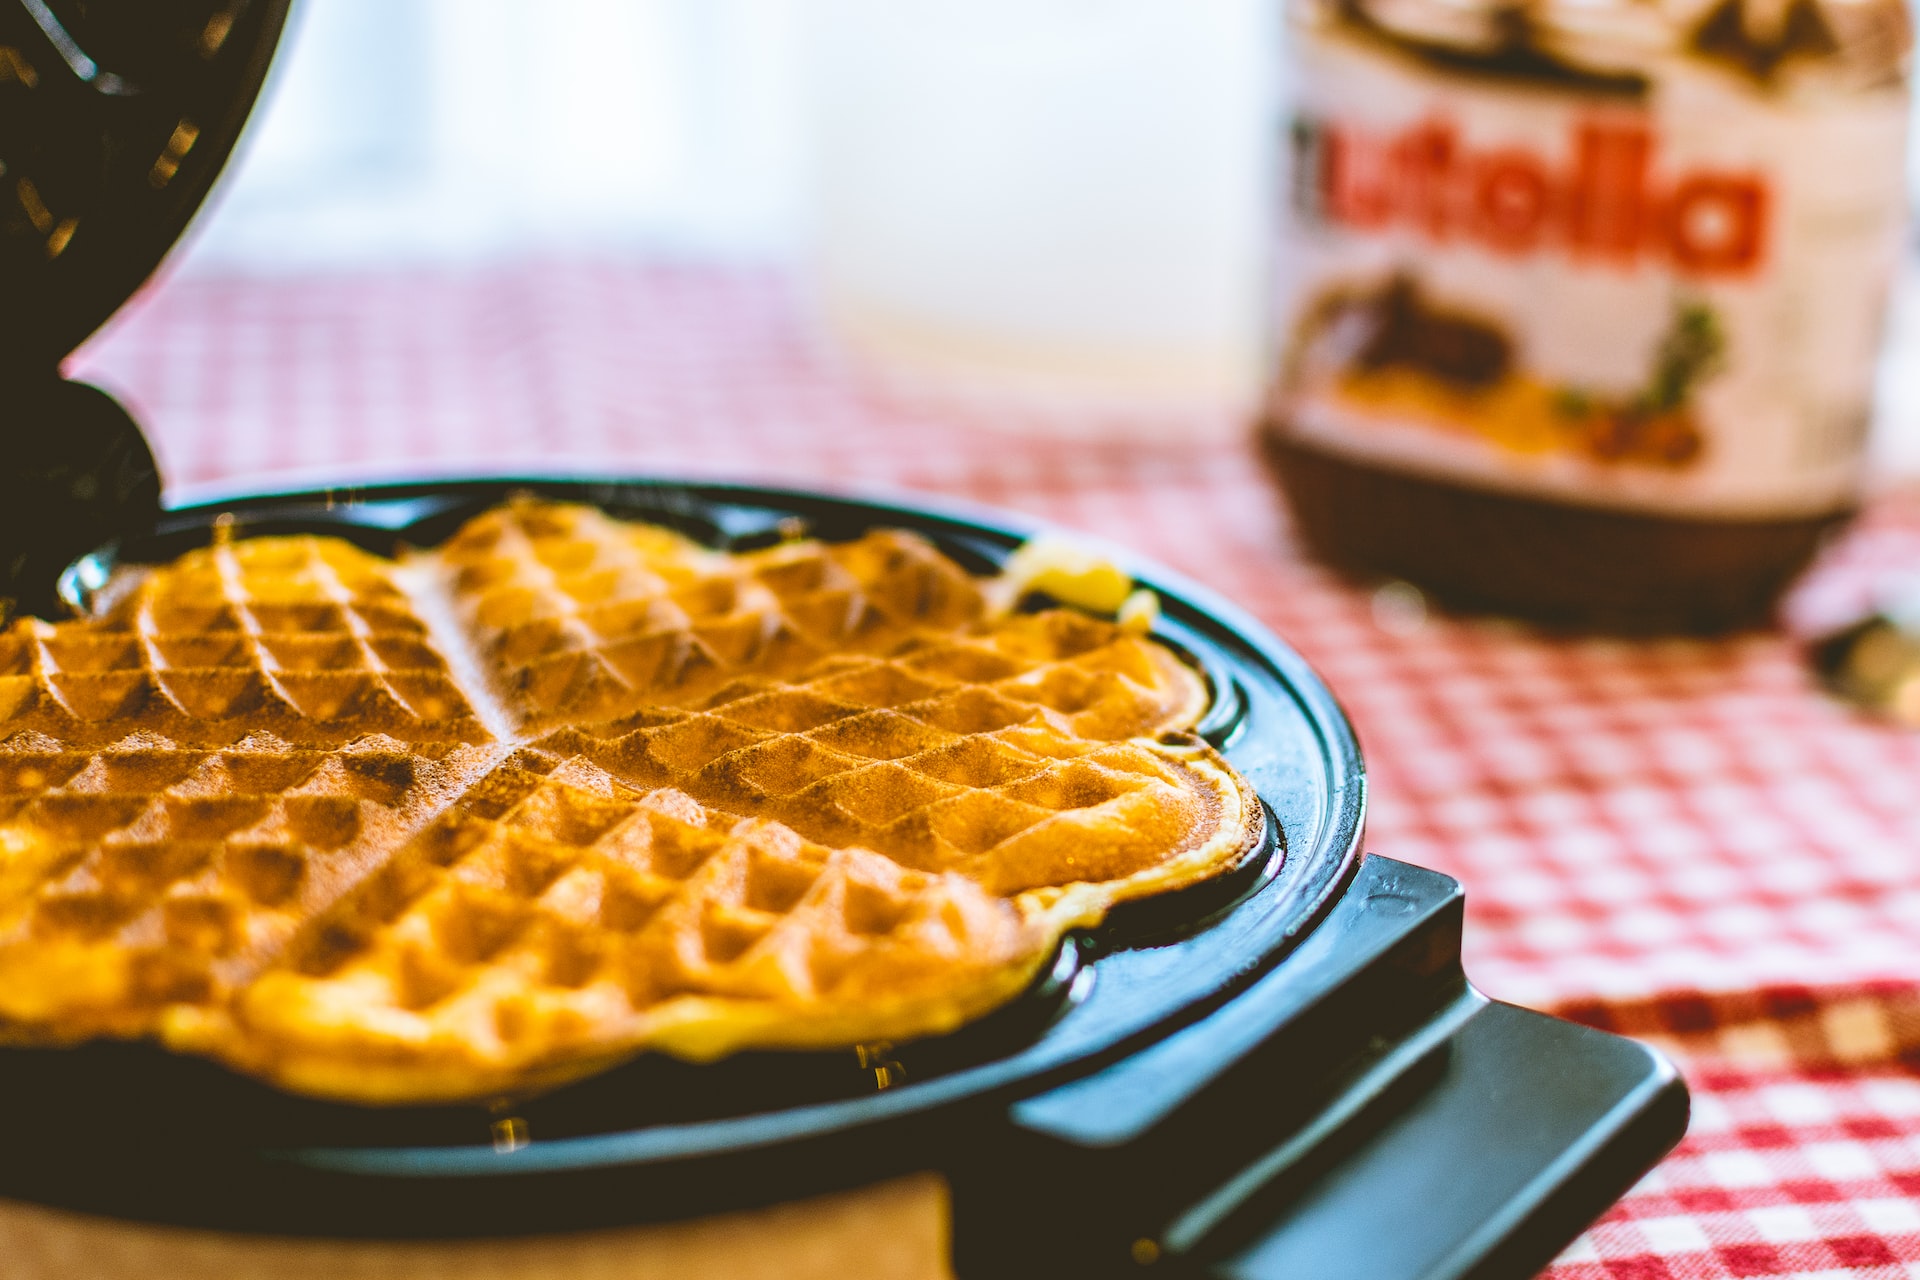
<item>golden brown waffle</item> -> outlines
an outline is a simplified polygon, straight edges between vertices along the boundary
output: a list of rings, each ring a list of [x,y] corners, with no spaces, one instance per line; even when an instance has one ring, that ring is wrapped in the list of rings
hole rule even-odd
[[[838,546],[805,540],[737,556],[708,551],[664,529],[612,520],[593,508],[521,500],[473,520],[440,549],[437,558],[451,570],[450,589],[511,710],[527,726],[617,717],[653,705],[686,705],[741,674],[785,675],[830,654],[887,652],[924,627],[949,632],[979,618],[984,604],[976,582],[922,539],[899,531],[880,531]]]
[[[43,734],[26,731],[0,742],[0,1020],[59,1039],[146,1032],[169,1005],[214,1003],[246,982],[283,949],[301,924],[378,866],[384,853],[439,812],[492,753],[483,748],[406,745],[371,735],[332,750],[295,748],[263,731],[230,745],[182,747],[151,733],[137,733],[103,749],[71,750]]]
[[[0,637],[0,732],[39,730],[68,746],[105,745],[140,730],[199,745],[222,745],[262,731],[301,745],[336,745],[369,732],[394,733],[411,742],[486,741],[489,737],[427,637],[415,606],[396,584],[394,565],[335,539],[296,537],[229,542],[189,553],[165,568],[116,584],[118,599],[97,619],[54,624],[26,618]]]
[[[870,1039],[875,1028],[919,1034],[947,1030],[1016,994],[1051,953],[1053,930],[965,877],[912,871],[866,849],[821,847],[774,823],[722,814],[672,790],[637,792],[590,765],[523,751],[298,936],[284,964],[210,1015],[199,1008],[178,1012],[167,1031],[176,1044],[203,1048],[304,1091],[382,1100],[498,1093],[573,1078],[646,1045],[704,1059],[744,1046],[838,1046]]]
[[[825,660],[793,680],[741,680],[715,693],[697,711],[652,710],[623,721],[554,731],[542,745],[583,754],[633,786],[671,786],[728,812],[773,818],[824,844],[867,847],[917,870],[963,871],[997,894],[1087,880],[1114,888],[1137,874],[1158,885],[1161,866],[1218,823],[1219,788],[1196,781],[1189,764],[1206,750],[1169,745],[1144,735],[1166,722],[1169,700],[1158,663],[1177,661],[1153,644],[1081,615],[1057,613],[1008,620],[992,633],[920,640],[892,658],[850,657]]]
[[[376,1103],[474,1098],[552,1085],[648,1047],[700,1059],[747,1047],[819,1047],[940,1033],[1001,1003],[1027,985],[1069,928],[1096,923],[1117,900],[1188,885],[1242,859],[1258,838],[1259,803],[1213,750],[1182,734],[1206,709],[1205,681],[1150,637],[1074,611],[1002,616],[978,583],[918,537],[885,532],[833,547],[805,541],[733,557],[580,507],[521,501],[475,519],[441,549],[390,562],[325,538],[224,542],[110,587],[99,616],[71,623],[20,622],[0,639],[0,1020],[16,1039],[150,1034],[306,1092]]]

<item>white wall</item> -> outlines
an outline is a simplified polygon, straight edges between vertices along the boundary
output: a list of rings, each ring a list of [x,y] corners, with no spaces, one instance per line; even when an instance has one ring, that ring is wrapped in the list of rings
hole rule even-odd
[[[662,251],[758,256],[785,251],[793,239],[800,182],[794,0],[301,0],[256,117],[215,206],[201,222],[186,267],[193,270],[273,270],[626,246]]]

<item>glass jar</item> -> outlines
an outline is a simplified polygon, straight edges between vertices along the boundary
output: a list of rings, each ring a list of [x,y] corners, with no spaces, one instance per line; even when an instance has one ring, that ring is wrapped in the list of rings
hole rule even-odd
[[[1692,5],[1635,0],[1291,0],[1286,178],[1279,217],[1277,366],[1259,432],[1308,548],[1341,565],[1406,578],[1457,604],[1612,630],[1712,630],[1764,620],[1779,592],[1856,502],[1887,295],[1902,251],[1910,25],[1900,0],[1714,0]]]

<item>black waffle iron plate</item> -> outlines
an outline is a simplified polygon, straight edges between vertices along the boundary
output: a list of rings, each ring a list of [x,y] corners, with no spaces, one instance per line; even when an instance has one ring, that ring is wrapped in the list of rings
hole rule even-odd
[[[697,1068],[652,1054],[563,1090],[500,1108],[363,1109],[295,1099],[209,1064],[126,1043],[0,1053],[0,1095],[11,1099],[0,1194],[109,1214],[229,1230],[327,1236],[416,1237],[538,1233],[692,1216],[939,1170],[952,1188],[961,1275],[1114,1273],[1403,1280],[1530,1275],[1666,1151],[1685,1128],[1686,1093],[1669,1066],[1643,1046],[1484,999],[1460,970],[1461,890],[1446,877],[1361,852],[1366,780],[1353,733],[1330,694],[1300,658],[1228,603],[1147,564],[1128,565],[1164,602],[1160,633],[1207,673],[1215,702],[1202,730],[1254,784],[1269,810],[1265,854],[1225,880],[1131,907],[1064,945],[1051,972],[1016,1003],[946,1038],[857,1053],[754,1053]],[[205,543],[228,516],[236,533],[326,532],[379,552],[432,544],[510,492],[533,491],[671,525],[717,548],[760,546],[798,530],[836,541],[878,526],[916,529],[973,570],[987,572],[1036,527],[1009,516],[748,487],[651,481],[514,480],[408,484],[236,497],[167,511],[151,530],[73,564],[62,594],[80,595],[118,560],[160,560]]]

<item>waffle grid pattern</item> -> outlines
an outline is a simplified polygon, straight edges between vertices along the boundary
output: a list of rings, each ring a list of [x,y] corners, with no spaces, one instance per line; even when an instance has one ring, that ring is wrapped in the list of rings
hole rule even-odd
[[[103,749],[77,752],[29,731],[0,743],[0,827],[14,840],[30,833],[34,842],[11,848],[0,906],[0,978],[15,1016],[57,1022],[73,1034],[143,1031],[167,1004],[211,1002],[256,971],[303,919],[363,872],[368,854],[429,817],[462,753],[442,748],[438,760],[384,737],[367,735],[338,750],[299,749],[261,732],[225,748],[183,748],[154,734],[137,734]]]
[[[124,390],[152,434],[172,482],[284,483],[301,469],[403,475],[466,467],[726,475],[786,484],[917,489],[1006,506],[1121,541],[1211,586],[1259,616],[1320,669],[1355,719],[1371,766],[1371,849],[1438,868],[1466,883],[1468,969],[1489,992],[1664,1040],[1693,1085],[1696,1121],[1680,1151],[1545,1273],[1549,1280],[1721,1280],[1733,1277],[1888,1280],[1920,1273],[1920,1077],[1915,1074],[1915,924],[1920,921],[1920,738],[1829,704],[1811,685],[1795,645],[1920,564],[1920,503],[1911,492],[1884,495],[1796,593],[1789,634],[1643,646],[1570,640],[1389,610],[1300,558],[1255,461],[1226,416],[985,412],[907,396],[824,354],[787,282],[778,275],[599,261],[548,261],[467,273],[398,272],[274,279],[178,276],[79,358],[79,372]]]
[[[377,1102],[486,1098],[571,1078],[649,1046],[700,1058],[757,1045],[835,1046],[943,1032],[1018,993],[1069,927],[1096,922],[1114,900],[1192,882],[1252,848],[1255,804],[1206,746],[1156,740],[1199,719],[1205,680],[1143,634],[1083,614],[989,614],[980,585],[919,537],[882,531],[838,546],[799,542],[734,557],[582,507],[519,498],[468,523],[447,545],[389,561],[310,535],[236,540],[217,527],[212,546],[108,582],[97,616],[60,624],[24,619],[10,631],[31,689],[0,722],[21,800],[0,816],[0,913],[21,917],[0,949],[0,1003],[11,1035],[32,1040],[149,1033],[313,1093]],[[403,805],[438,755],[454,766],[423,813],[373,815],[363,804]],[[133,737],[86,755],[88,739],[132,730]],[[569,745],[619,764],[617,783]],[[515,750],[541,726],[558,723],[533,752]],[[459,687],[453,667],[491,670]]]
[[[615,521],[594,510],[517,504],[478,518],[440,552],[454,572],[452,590],[463,617],[479,635],[500,687],[523,725],[619,717],[648,706],[685,704],[742,674],[789,675],[828,655],[850,652],[887,653],[919,629],[951,630],[979,618],[983,602],[973,580],[919,539],[883,530],[843,545],[796,541],[764,551],[729,557],[706,551],[666,531]]]
[[[122,736],[129,722],[181,740],[206,742],[263,730],[306,745],[334,745],[368,731],[398,733],[413,741],[484,741],[488,736],[426,637],[424,626],[379,561],[344,544],[306,539],[217,545],[192,554],[165,574],[151,575],[105,616],[89,624],[28,622],[0,636],[0,708],[9,727],[42,730],[70,743],[102,744]]]
[[[1013,904],[959,875],[915,872],[866,849],[827,849],[772,823],[719,813],[673,790],[634,792],[584,761],[522,751],[490,772],[459,810],[443,816],[301,934],[290,960],[245,992],[238,1015],[274,1054],[311,1044],[311,1071],[351,1073],[343,1086],[363,1090],[384,1070],[379,1040],[404,1048],[427,1043],[427,1056],[410,1051],[397,1088],[409,1089],[438,1069],[470,1088],[474,1046],[502,1079],[523,1082],[529,1070],[552,1070],[553,1046],[576,1043],[588,1056],[556,1073],[571,1076],[651,1033],[693,1057],[713,1056],[742,1034],[667,1003],[677,997],[737,997],[775,1007],[818,1006],[831,1016],[787,1029],[788,1044],[844,1044],[847,1024],[830,1015],[865,1000],[955,999],[955,1022],[996,1002],[1025,978],[1037,956],[1036,933]],[[430,1057],[436,1038],[451,1047],[444,1065]],[[346,1049],[336,1060],[327,1041],[338,1033]],[[343,1026],[330,1025],[335,1008],[351,1011]],[[320,1074],[304,1084],[344,1087]]]
[[[875,849],[910,867],[962,869],[995,892],[1013,893],[1057,882],[1059,849],[1076,847],[1078,877],[1113,880],[1139,853],[1101,837],[1102,831],[1130,830],[1139,846],[1177,847],[1178,832],[1208,829],[1194,813],[1195,791],[1166,751],[1150,752],[1130,741],[1167,718],[1160,673],[1147,668],[1139,684],[1058,636],[1054,662],[1015,661],[989,640],[954,640],[913,649],[896,661],[835,659],[804,680],[769,687],[750,681],[721,690],[698,712],[655,712],[630,721],[557,732],[550,742],[576,750],[634,785],[670,785],[700,798],[788,823],[816,840]],[[1113,663],[1123,667],[1147,659],[1146,645],[1120,644]],[[1069,617],[1046,618],[1054,631],[1079,632]],[[1116,859],[1110,867],[1087,861],[1105,849]],[[1103,736],[1082,726],[1120,727]]]

